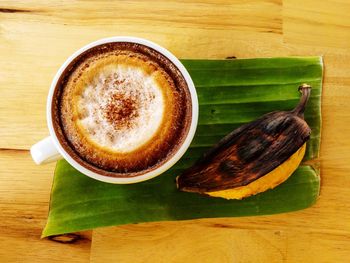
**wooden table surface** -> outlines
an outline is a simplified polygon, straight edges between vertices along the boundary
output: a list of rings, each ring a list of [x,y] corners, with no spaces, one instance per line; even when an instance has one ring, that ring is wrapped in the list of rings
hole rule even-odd
[[[350,250],[350,32],[350,2],[346,0],[241,0],[229,1],[219,0],[197,1],[55,1],[0,1],[0,218],[0,262],[211,262],[349,262]],[[322,104],[323,120],[321,154],[321,174],[322,180],[321,195],[316,205],[303,211],[270,216],[240,218],[208,219],[180,222],[153,223],[102,228],[55,240],[39,239],[47,216],[54,165],[36,166],[32,161],[28,150],[32,144],[48,135],[45,118],[45,106],[49,85],[57,69],[72,52],[90,42],[106,36],[130,35],[147,38],[164,46],[181,58],[225,58],[231,56],[239,58],[304,55],[323,55],[325,66],[324,86]]]

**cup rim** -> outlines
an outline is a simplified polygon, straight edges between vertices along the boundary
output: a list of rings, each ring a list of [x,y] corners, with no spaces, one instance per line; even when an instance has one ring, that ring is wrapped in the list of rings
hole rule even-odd
[[[193,82],[187,70],[175,55],[163,47],[151,41],[141,38],[129,36],[115,36],[97,40],[86,45],[74,52],[61,66],[57,72],[51,84],[47,100],[47,123],[49,131],[55,145],[59,152],[66,161],[76,169],[85,175],[92,178],[106,183],[125,184],[137,183],[151,179],[163,173],[172,167],[185,153],[193,139],[197,127],[198,119],[198,99],[196,90]],[[51,109],[54,92],[58,81],[64,71],[71,62],[82,53],[98,45],[114,42],[125,42],[141,44],[151,48],[168,58],[179,70],[183,76],[187,84],[191,97],[192,113],[192,117],[189,129],[185,139],[180,147],[171,158],[155,169],[141,175],[132,177],[111,177],[99,174],[92,171],[81,165],[67,153],[59,141],[53,126]]]

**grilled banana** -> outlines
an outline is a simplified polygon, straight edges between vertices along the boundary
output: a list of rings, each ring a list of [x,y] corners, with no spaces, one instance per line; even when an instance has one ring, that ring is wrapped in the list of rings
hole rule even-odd
[[[250,123],[244,125],[235,130],[222,139],[219,143],[201,157],[192,167],[184,171],[181,175],[176,178],[178,188],[182,191],[204,194],[215,197],[220,197],[228,199],[240,199],[263,192],[267,190],[275,187],[286,180],[296,170],[304,156],[306,147],[306,142],[310,137],[311,130],[304,118],[304,111],[310,95],[311,89],[311,85],[303,84],[298,88],[302,95],[299,103],[293,111],[278,111],[269,113]]]

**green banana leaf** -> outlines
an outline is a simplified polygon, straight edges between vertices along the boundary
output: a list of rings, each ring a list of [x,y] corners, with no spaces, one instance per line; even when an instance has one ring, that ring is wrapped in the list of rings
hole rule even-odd
[[[312,130],[311,138],[307,145],[304,161],[309,161],[319,156],[321,117],[321,96],[323,67],[321,57],[295,57],[288,58],[237,59],[233,60],[181,60],[193,78],[197,91],[200,105],[199,123],[195,137],[189,149],[179,162],[165,173],[151,180],[141,183],[129,185],[115,185],[97,181],[81,174],[63,160],[57,162],[51,196],[49,216],[42,237],[96,228],[96,227],[155,221],[183,220],[199,218],[229,217],[274,214],[307,208],[316,202],[319,194],[320,182],[319,171],[308,165],[301,165],[287,181],[274,189],[242,200],[228,200],[203,196],[198,194],[181,192],[176,189],[175,178],[184,169],[189,166],[205,151],[226,134],[241,125],[271,111],[292,109],[298,103],[300,95],[297,89],[302,82],[313,85],[312,94],[305,113],[305,118]]]

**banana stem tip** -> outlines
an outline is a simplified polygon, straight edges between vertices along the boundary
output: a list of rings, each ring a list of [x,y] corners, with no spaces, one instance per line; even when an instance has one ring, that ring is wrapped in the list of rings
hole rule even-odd
[[[301,92],[303,91],[301,90],[308,89],[312,89],[311,85],[304,83],[300,85],[298,90]]]
[[[304,83],[305,84],[301,84],[298,89],[302,95],[299,103],[296,107],[292,112],[302,118],[304,117],[304,113],[306,105],[309,99],[311,91],[311,85]]]

